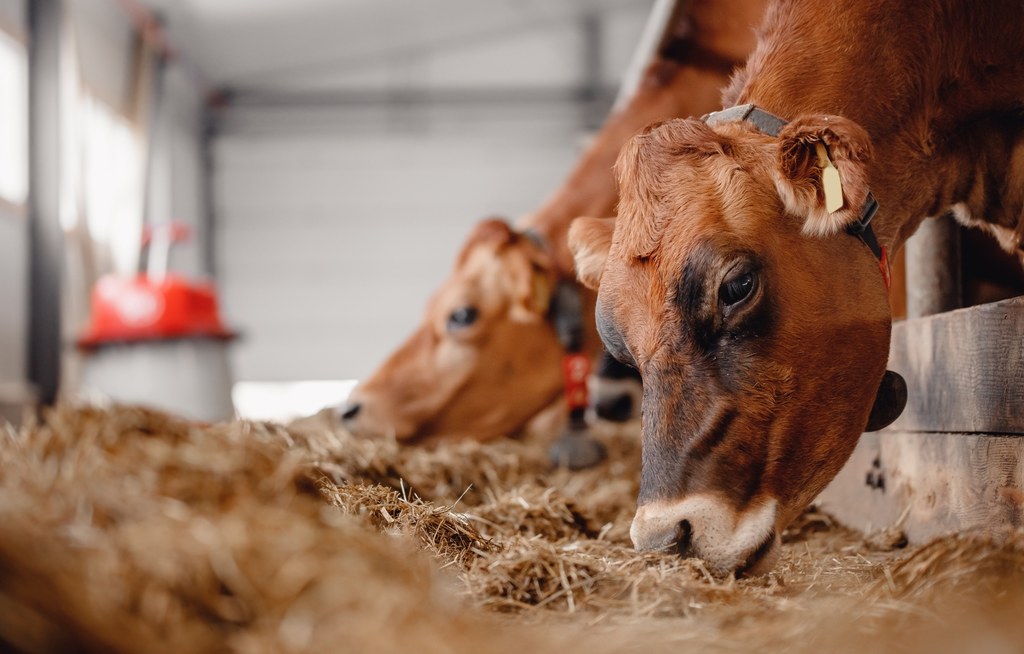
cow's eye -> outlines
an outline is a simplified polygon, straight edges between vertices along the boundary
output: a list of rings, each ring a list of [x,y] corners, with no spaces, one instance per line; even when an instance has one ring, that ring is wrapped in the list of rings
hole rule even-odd
[[[477,319],[479,315],[478,308],[471,306],[466,306],[455,309],[448,318],[447,328],[449,332],[457,331],[465,328],[473,324]]]
[[[749,297],[755,288],[756,280],[754,273],[751,271],[735,276],[723,282],[719,290],[719,296],[721,300],[725,305],[730,306],[738,303]]]

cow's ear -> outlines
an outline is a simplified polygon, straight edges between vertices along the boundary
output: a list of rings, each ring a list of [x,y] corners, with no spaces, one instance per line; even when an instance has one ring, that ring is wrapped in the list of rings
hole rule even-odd
[[[798,118],[786,125],[779,135],[776,185],[787,211],[805,219],[803,233],[814,236],[826,236],[840,232],[859,218],[869,189],[868,164],[872,155],[872,145],[867,132],[853,121],[836,115],[806,115]]]
[[[550,254],[521,234],[515,242],[519,245],[508,253],[508,278],[514,286],[513,292],[515,299],[512,309],[512,319],[522,322],[534,322],[545,319],[548,314],[553,291],[555,276]]]
[[[573,221],[569,233],[569,244],[574,256],[577,275],[580,282],[591,289],[596,290],[602,277],[614,230],[615,218],[599,218],[581,217]]]

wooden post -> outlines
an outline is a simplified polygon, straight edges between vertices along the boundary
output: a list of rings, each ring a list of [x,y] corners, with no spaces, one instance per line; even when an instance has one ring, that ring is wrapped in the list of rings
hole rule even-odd
[[[61,282],[64,254],[63,235],[59,214],[60,188],[59,165],[61,160],[60,135],[60,42],[63,0],[34,0],[28,3],[29,43],[28,54],[29,120],[29,192],[28,197],[30,268],[28,375],[41,403],[49,405],[56,400],[60,378],[62,346],[61,339]]]
[[[1024,296],[932,316],[905,320],[894,325],[888,367],[906,378],[909,394],[905,411],[887,430],[862,435],[852,458],[819,498],[822,507],[846,525],[867,531],[898,524],[913,544],[936,536],[965,529],[996,530],[1024,526],[1024,338]]]
[[[917,318],[953,310],[962,307],[962,288],[960,242],[960,227],[949,213],[938,218],[925,220],[914,235],[906,242],[907,318]]]

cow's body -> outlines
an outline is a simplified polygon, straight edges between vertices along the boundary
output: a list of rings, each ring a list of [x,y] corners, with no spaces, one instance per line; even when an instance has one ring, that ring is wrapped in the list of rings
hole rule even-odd
[[[424,323],[354,394],[342,412],[350,429],[363,434],[393,434],[402,440],[441,436],[466,436],[483,439],[517,432],[534,416],[557,400],[563,389],[561,363],[563,348],[549,319],[546,298],[560,281],[575,279],[573,260],[565,239],[571,220],[581,215],[611,215],[618,196],[611,168],[623,143],[645,125],[658,120],[705,113],[720,106],[720,89],[726,84],[734,61],[741,62],[754,46],[753,28],[760,20],[764,0],[702,0],[689,3],[690,31],[681,61],[657,58],[648,68],[634,96],[622,110],[611,116],[563,185],[540,210],[522,219],[513,230],[488,221],[474,230],[463,249],[452,274],[428,305]],[[585,327],[584,350],[594,355],[601,347],[593,322],[593,293],[583,288]],[[476,309],[474,326],[451,331],[448,317],[465,308]]]
[[[887,251],[897,250],[922,221],[950,209],[965,223],[985,225],[1010,250],[1021,250],[1024,191],[1024,10],[1020,2],[792,0],[774,3],[768,10],[757,49],[725,95],[726,106],[749,103],[759,108],[758,120],[671,121],[631,140],[617,163],[622,197],[617,225],[580,220],[571,235],[581,279],[600,288],[598,318],[608,349],[636,362],[644,376],[644,467],[638,511],[630,534],[639,549],[671,547],[705,558],[716,572],[759,571],[770,567],[780,531],[841,468],[872,415],[886,412],[891,376],[883,378],[890,328],[883,261],[848,231],[861,217],[871,191],[881,206],[872,228]],[[834,167],[840,175],[839,208],[828,208],[823,171]]]
[[[760,45],[726,94],[725,105],[752,103],[779,116],[792,118],[809,113],[841,115],[866,129],[875,153],[868,166],[872,189],[882,208],[875,227],[881,239],[897,250],[924,220],[952,208],[962,222],[992,230],[1006,249],[1020,251],[1022,240],[1021,216],[1024,199],[1024,149],[1021,114],[1024,103],[1024,4],[1017,2],[914,1],[884,2],[874,0],[845,6],[833,3],[782,2],[769,9]]]

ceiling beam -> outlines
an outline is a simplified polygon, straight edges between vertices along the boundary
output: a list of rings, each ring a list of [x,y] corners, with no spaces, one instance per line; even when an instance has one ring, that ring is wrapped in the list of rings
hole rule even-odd
[[[286,78],[299,73],[338,72],[396,60],[421,57],[434,52],[500,39],[517,32],[575,22],[585,16],[627,8],[648,9],[654,0],[519,0],[515,1],[477,0],[432,0],[428,2],[409,2],[405,0],[377,0],[367,3],[331,2],[292,5],[277,13],[247,12],[242,4],[236,14],[202,9],[207,0],[147,0],[168,13],[173,34],[176,22],[185,33],[177,40],[191,52],[216,81],[223,84],[264,86],[275,79]]]

